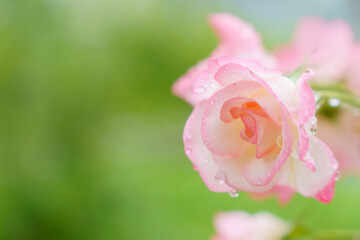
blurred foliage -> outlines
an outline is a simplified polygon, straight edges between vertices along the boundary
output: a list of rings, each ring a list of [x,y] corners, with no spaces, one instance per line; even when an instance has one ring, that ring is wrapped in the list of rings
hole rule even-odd
[[[288,220],[294,219],[310,203],[316,205],[316,211],[306,220],[320,228],[344,227],[360,228],[359,181],[352,178],[339,182],[335,199],[330,205],[323,205],[312,200],[297,196],[291,204],[280,208],[274,199],[264,202],[255,202],[242,193],[238,199],[232,199],[225,194],[217,194],[209,192],[183,153],[181,138],[183,125],[191,110],[187,104],[171,95],[170,90],[172,83],[189,67],[208,54],[216,43],[216,39],[205,21],[206,13],[213,11],[225,11],[233,8],[214,1],[204,6],[204,1],[168,1],[34,0],[0,0],[0,221],[0,239],[68,239],[207,239],[213,232],[212,217],[217,211],[242,209],[252,212],[266,210],[273,212]]]

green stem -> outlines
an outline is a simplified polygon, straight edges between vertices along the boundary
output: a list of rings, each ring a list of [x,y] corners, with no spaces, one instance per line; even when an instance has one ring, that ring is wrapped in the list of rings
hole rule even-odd
[[[317,90],[318,93],[320,93],[321,97],[330,98],[335,98],[340,100],[341,102],[346,103],[356,108],[360,109],[360,100],[355,96],[351,94],[344,92],[328,90],[325,90],[321,91]]]
[[[334,98],[338,99],[343,103],[349,104],[350,105],[358,109],[360,109],[360,100],[354,95],[341,85],[322,86],[316,85],[311,85],[312,88],[315,92],[319,93],[321,97],[331,99],[329,98]]]

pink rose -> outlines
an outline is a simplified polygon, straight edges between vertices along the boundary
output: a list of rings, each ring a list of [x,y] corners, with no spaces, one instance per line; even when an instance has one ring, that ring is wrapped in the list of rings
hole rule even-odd
[[[216,215],[215,220],[215,224],[216,234],[211,240],[279,240],[286,236],[291,230],[291,225],[271,214],[270,213],[262,212],[252,215],[245,212],[237,211],[233,211],[235,212],[220,213]]]
[[[311,121],[314,116],[316,108],[313,93],[306,80],[312,77],[312,71],[305,72],[296,83],[281,75],[280,71],[267,69],[253,61],[230,57],[223,57],[215,60],[210,60],[206,68],[195,78],[194,89],[199,88],[203,90],[192,92],[199,100],[187,122],[184,131],[185,152],[209,189],[216,192],[242,191],[254,193],[262,193],[267,192],[277,186],[289,187],[307,197],[313,197],[327,204],[333,197],[337,162],[329,148],[311,133]]]
[[[303,17],[298,23],[291,43],[281,47],[277,50],[277,56],[279,64],[278,67],[286,73],[290,74],[303,64],[315,70],[317,76],[311,81],[315,81],[318,83],[331,83],[339,81],[344,77],[350,63],[354,42],[354,35],[352,29],[345,21],[341,20],[327,21],[318,17]]]
[[[197,65],[193,67],[173,85],[173,89],[174,94],[184,99],[193,106],[200,100],[197,95],[192,94],[193,91],[204,91],[200,88],[195,89],[193,85],[196,77],[207,65],[207,60],[225,56],[235,56],[260,61],[270,67],[275,66],[275,58],[266,54],[262,44],[261,37],[250,24],[244,22],[232,15],[227,13],[210,14],[208,20],[211,26],[220,39],[220,42],[216,48],[207,59],[200,61]]]

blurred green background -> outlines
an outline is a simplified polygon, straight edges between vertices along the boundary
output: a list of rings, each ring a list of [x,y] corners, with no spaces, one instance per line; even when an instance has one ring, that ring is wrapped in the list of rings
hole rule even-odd
[[[172,83],[192,65],[209,54],[218,41],[205,21],[207,13],[227,11],[253,23],[263,35],[265,45],[270,48],[289,39],[296,19],[303,14],[314,14],[330,18],[345,18],[352,24],[358,36],[359,1],[237,1],[143,0],[139,1],[93,0],[0,0],[0,239],[108,239],[195,239],[208,239],[213,233],[212,216],[222,210],[270,211],[288,220],[293,220],[311,205],[311,214],[306,217],[306,222],[317,229],[344,228],[360,229],[360,180],[353,177],[345,178],[338,182],[334,200],[329,206],[298,196],[286,207],[280,207],[274,199],[256,203],[243,193],[235,199],[208,191],[189,161],[183,153],[182,130],[191,109],[185,102],[173,96],[170,91]]]

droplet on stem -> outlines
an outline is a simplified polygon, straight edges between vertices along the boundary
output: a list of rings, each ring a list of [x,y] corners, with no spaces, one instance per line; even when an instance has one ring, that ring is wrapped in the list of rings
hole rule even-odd
[[[341,103],[339,99],[335,98],[330,98],[328,101],[328,105],[332,107],[338,107],[340,104]]]
[[[341,175],[339,171],[336,171],[335,175],[335,179],[336,181],[340,180]]]

